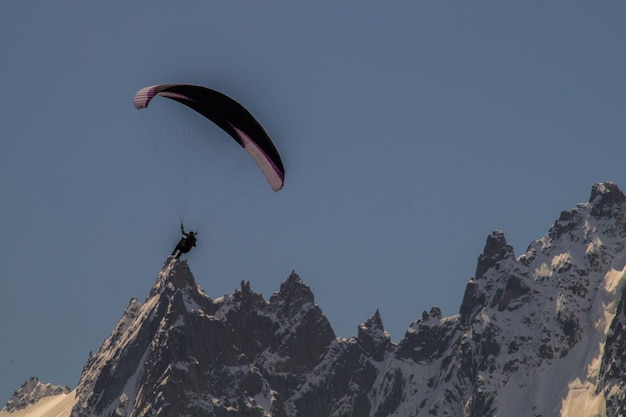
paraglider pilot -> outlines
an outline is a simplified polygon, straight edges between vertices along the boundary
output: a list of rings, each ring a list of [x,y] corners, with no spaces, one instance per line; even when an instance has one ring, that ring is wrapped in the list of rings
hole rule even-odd
[[[192,248],[196,246],[196,235],[193,231],[185,232],[182,223],[180,227],[183,236],[178,243],[170,256],[175,256],[175,259],[178,259],[182,253],[188,253]]]

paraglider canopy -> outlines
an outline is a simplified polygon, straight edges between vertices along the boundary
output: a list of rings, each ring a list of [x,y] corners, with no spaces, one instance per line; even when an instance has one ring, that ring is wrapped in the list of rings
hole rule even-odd
[[[185,84],[161,84],[143,88],[136,93],[134,99],[134,104],[137,109],[146,108],[152,99],[157,96],[169,98],[191,108],[213,122],[226,132],[252,157],[263,173],[272,190],[277,191],[283,187],[284,181],[284,168],[279,154],[266,132],[254,117],[240,104],[231,98],[217,91],[205,87]]]

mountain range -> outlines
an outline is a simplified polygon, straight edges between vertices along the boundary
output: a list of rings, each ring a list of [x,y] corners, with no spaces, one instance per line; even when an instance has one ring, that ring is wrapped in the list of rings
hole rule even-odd
[[[44,384],[34,377],[21,386],[0,413],[0,417],[140,417],[155,416],[236,417],[385,417],[462,416],[473,417],[620,416],[626,414],[626,363],[620,356],[626,349],[626,298],[623,288],[626,265],[626,197],[614,182],[595,183],[588,201],[561,213],[545,236],[530,243],[526,251],[517,257],[501,231],[490,232],[473,276],[467,283],[459,313],[447,318],[435,306],[411,323],[401,341],[392,343],[378,311],[358,326],[357,337],[338,337],[316,302],[308,285],[293,271],[267,301],[246,282],[232,294],[212,299],[198,286],[186,261],[168,258],[144,302],[132,298],[117,325],[95,354],[90,355],[75,389]]]

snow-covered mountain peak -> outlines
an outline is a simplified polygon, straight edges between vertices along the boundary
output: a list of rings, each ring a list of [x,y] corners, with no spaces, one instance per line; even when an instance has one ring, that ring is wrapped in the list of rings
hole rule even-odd
[[[191,322],[198,320],[217,320],[211,318],[217,307],[196,283],[186,261],[169,257],[163,267],[143,304],[133,297],[113,332],[103,343],[95,354],[90,357],[83,370],[77,389],[77,404],[71,416],[102,415],[123,416],[139,402],[146,401],[156,404],[150,394],[141,389],[142,384],[167,387],[166,381],[177,368],[195,360],[184,355],[191,350],[186,344],[196,340],[196,336],[187,334]],[[157,360],[163,354],[168,360]]]
[[[516,259],[505,251],[504,241],[489,237],[485,252],[479,257],[477,277],[468,282],[461,309],[461,323],[467,327],[465,338],[475,339],[479,336],[484,350],[487,345],[494,358],[483,357],[481,389],[483,395],[489,391],[494,399],[506,387],[520,391],[529,384],[542,385],[545,378],[555,378],[554,372],[560,372],[559,378],[575,378],[581,396],[597,405],[604,400],[596,395],[591,387],[597,382],[605,336],[620,297],[619,288],[624,278],[626,231],[625,223],[626,199],[614,183],[598,183],[593,186],[590,200],[569,211],[563,211],[545,236],[531,243],[527,251]],[[567,388],[561,388],[561,392],[553,392],[557,399],[537,408],[536,414],[555,413],[554,408],[571,411],[581,405],[572,398],[560,403],[561,395],[566,396]],[[493,413],[500,405],[480,403],[484,413]],[[516,377],[514,383],[509,377],[513,375],[534,375],[529,378]],[[492,376],[498,368],[501,373],[499,379]],[[566,362],[572,368],[566,371],[563,367]],[[589,372],[575,372],[581,367]],[[593,409],[602,409],[603,405]]]
[[[385,331],[379,310],[377,309],[374,315],[358,326],[357,340],[358,340],[364,350],[370,354],[375,361],[382,361],[384,358],[384,354],[391,346],[391,338],[389,333]]]
[[[149,293],[148,298],[155,296],[164,292],[168,292],[172,293],[181,289],[187,289],[193,291],[197,291],[198,287],[188,265],[186,260],[177,259],[171,256],[167,259],[154,284]]]
[[[557,416],[577,417],[626,415],[626,362],[623,358],[626,342],[626,198],[613,182],[594,184],[589,200],[561,213],[546,235],[532,242],[525,253],[516,258],[502,231],[493,230],[477,260],[476,274],[467,283],[459,315],[444,317],[436,306],[411,323],[402,341],[393,344],[384,328],[379,311],[359,325],[357,337],[337,338],[308,286],[294,271],[267,301],[244,281],[233,294],[211,300],[197,285],[186,262],[168,259],[144,303],[132,299],[111,335],[87,362],[77,388],[72,417],[216,416],[221,417],[357,417],[496,416],[518,417]]]
[[[133,298],[112,334],[90,358],[83,371],[77,390],[77,402],[71,417],[96,416],[140,416],[139,410],[150,409],[154,415],[163,416],[194,415],[198,416],[229,415],[231,409],[239,410],[238,415],[253,417],[266,416],[265,412],[278,407],[291,390],[289,381],[284,381],[280,393],[272,390],[267,369],[293,374],[313,369],[319,355],[323,353],[335,337],[330,325],[315,302],[309,287],[293,272],[269,302],[251,289],[249,282],[242,282],[240,290],[212,301],[198,286],[186,262],[170,258],[166,261],[143,305]],[[249,394],[244,405],[240,403],[241,390]]]
[[[593,185],[589,200],[591,207],[591,214],[597,217],[608,216],[612,213],[612,208],[614,205],[624,203],[626,198],[622,192],[614,182],[601,182]]]
[[[63,387],[41,382],[35,377],[31,377],[19,388],[9,400],[2,410],[2,412],[12,413],[24,409],[30,405],[35,403],[44,398],[54,396],[61,394],[68,394],[71,390],[67,387]]]
[[[293,271],[288,278],[281,285],[279,291],[274,293],[270,298],[269,302],[274,305],[285,315],[289,317],[292,317],[298,314],[305,308],[314,306],[314,296],[308,285]]]
[[[368,319],[363,323],[359,325],[359,329],[361,329],[364,331],[369,331],[379,333],[386,333],[383,324],[379,309],[377,309],[374,315]]]

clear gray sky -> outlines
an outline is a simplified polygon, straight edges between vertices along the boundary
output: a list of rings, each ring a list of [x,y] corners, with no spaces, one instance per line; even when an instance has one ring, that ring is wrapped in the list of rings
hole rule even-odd
[[[105,2],[8,0],[0,2],[0,253],[0,403],[4,403],[28,376],[74,388],[86,359],[110,333],[132,296],[143,300],[179,235],[173,177],[175,164],[157,164],[147,120],[167,123],[167,111],[155,118],[134,109],[131,98],[138,89],[156,83],[196,83],[219,90],[242,102],[263,124],[281,153],[287,170],[284,190],[256,189],[254,203],[236,204],[201,232],[199,246],[187,257],[198,282],[212,298],[235,291],[243,279],[268,299],[293,269],[309,284],[338,336],[356,336],[357,327],[378,309],[393,340],[399,341],[412,321],[436,304],[447,317],[456,313],[488,233],[500,228],[519,255],[531,241],[543,236],[561,211],[587,199],[593,182],[611,180],[626,189],[626,79],[626,3],[619,1],[348,1],[344,2],[162,1]],[[200,209],[223,197],[210,178],[193,191]]]

